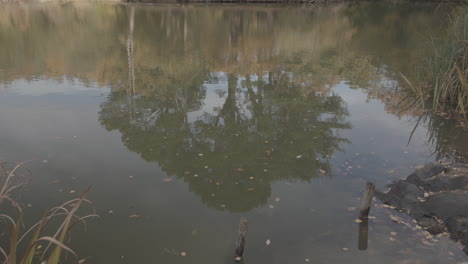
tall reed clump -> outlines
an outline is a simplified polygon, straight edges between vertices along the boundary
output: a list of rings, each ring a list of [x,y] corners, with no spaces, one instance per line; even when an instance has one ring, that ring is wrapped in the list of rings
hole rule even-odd
[[[449,25],[445,34],[440,38],[431,38],[431,53],[424,61],[420,74],[424,84],[417,88],[413,88],[417,95],[429,106],[435,111],[448,112],[467,121],[468,101],[468,7],[464,6],[456,10],[454,14],[450,17]]]
[[[5,237],[0,242],[0,263],[7,264],[30,264],[37,263],[58,264],[65,251],[75,256],[75,252],[64,243],[72,227],[79,222],[85,223],[86,218],[97,216],[95,214],[91,214],[81,217],[76,215],[83,204],[91,204],[86,198],[90,188],[87,188],[80,197],[66,202],[58,206],[47,210],[39,221],[28,228],[23,228],[23,208],[12,198],[14,190],[17,190],[24,185],[24,176],[21,171],[29,172],[23,163],[13,164],[0,161],[0,212],[6,211],[10,214],[0,214],[0,237]],[[77,263],[84,263],[86,260],[81,260]]]

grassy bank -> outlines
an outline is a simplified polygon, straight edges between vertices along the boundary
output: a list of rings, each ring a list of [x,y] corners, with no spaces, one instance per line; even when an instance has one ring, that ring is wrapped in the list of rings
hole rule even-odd
[[[456,117],[464,121],[468,121],[468,40],[468,7],[464,6],[456,10],[450,18],[449,25],[444,35],[430,38],[431,54],[424,59],[418,73],[419,80],[417,85],[410,85],[414,93],[427,109],[428,107],[433,111]]]

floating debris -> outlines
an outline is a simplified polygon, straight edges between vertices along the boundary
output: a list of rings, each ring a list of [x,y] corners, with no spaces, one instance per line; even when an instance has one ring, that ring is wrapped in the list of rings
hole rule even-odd
[[[132,214],[128,216],[130,219],[137,219],[141,217],[141,215],[137,214]]]

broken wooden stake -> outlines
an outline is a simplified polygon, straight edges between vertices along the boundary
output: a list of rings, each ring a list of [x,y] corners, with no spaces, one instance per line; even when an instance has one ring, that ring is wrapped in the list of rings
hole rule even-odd
[[[239,225],[238,235],[238,239],[236,244],[235,255],[236,256],[235,259],[236,261],[240,261],[242,259],[244,251],[246,236],[248,229],[248,222],[246,218],[245,217],[241,217]]]
[[[364,194],[360,210],[360,214],[359,218],[362,219],[360,220],[368,218],[372,201],[375,191],[375,186],[373,183],[369,182],[366,183],[366,188]]]

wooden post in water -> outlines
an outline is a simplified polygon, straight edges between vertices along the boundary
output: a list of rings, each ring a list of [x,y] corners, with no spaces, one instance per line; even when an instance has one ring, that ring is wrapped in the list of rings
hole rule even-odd
[[[372,201],[375,191],[375,186],[373,183],[369,182],[366,183],[366,188],[364,194],[360,210],[360,214],[359,218],[362,220],[363,219],[367,219],[369,214]]]
[[[246,236],[248,229],[248,222],[246,218],[245,217],[241,217],[239,225],[238,235],[238,239],[236,244],[235,255],[236,256],[235,259],[236,261],[240,261],[243,256],[245,244]]]
[[[368,218],[372,201],[375,191],[375,186],[372,182],[367,182],[363,197],[362,202],[360,209],[360,213],[359,218],[361,221],[359,224],[358,249],[361,250],[366,250],[368,245]]]

